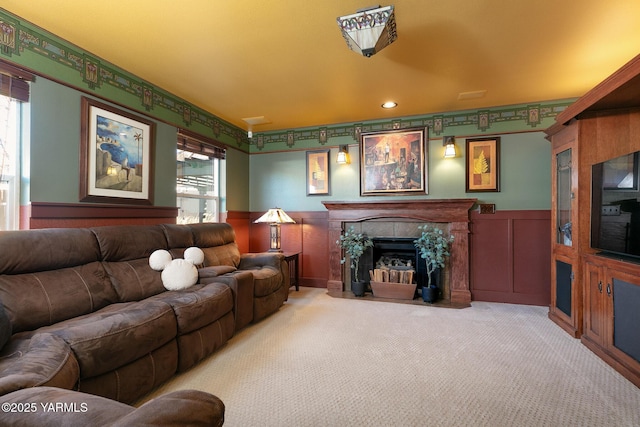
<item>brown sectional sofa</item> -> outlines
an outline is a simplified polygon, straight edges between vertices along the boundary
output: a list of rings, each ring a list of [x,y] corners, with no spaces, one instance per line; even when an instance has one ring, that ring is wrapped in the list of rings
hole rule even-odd
[[[240,254],[232,227],[224,222],[192,225],[114,226],[76,229],[51,229],[5,232],[0,233],[0,396],[30,387],[45,386],[79,391],[126,403],[134,402],[176,373],[189,369],[228,341],[236,331],[277,311],[288,297],[288,270],[283,255],[278,253]],[[148,258],[155,250],[164,249],[181,259],[185,249],[192,246],[200,247],[205,255],[204,265],[199,267],[199,283],[181,291],[167,291],[162,284],[160,273],[149,268]]]

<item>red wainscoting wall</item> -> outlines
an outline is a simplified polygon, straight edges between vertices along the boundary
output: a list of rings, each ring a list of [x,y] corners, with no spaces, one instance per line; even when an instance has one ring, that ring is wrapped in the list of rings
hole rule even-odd
[[[550,301],[550,250],[550,210],[525,210],[523,211],[498,211],[494,214],[481,214],[475,211],[471,213],[470,271],[472,300],[538,305],[547,306]]]
[[[550,297],[550,210],[525,210],[520,211],[498,211],[494,214],[482,214],[471,212],[470,261],[470,280],[472,300],[548,306]],[[300,212],[286,211],[297,223],[282,226],[282,247],[285,252],[301,251],[301,286],[325,288],[328,277],[328,246],[336,243],[328,241],[328,214],[322,211]],[[264,212],[250,213],[249,236],[249,247],[252,252],[266,251],[269,247],[269,225],[252,223]]]
[[[175,223],[178,211],[176,207],[143,206],[123,205],[112,205],[81,203],[76,204],[62,203],[47,203],[35,202],[28,206],[21,206],[20,213],[22,229],[28,228],[32,229],[49,228],[75,228],[114,225],[150,225],[162,223]]]
[[[320,211],[294,212],[287,210],[287,214],[297,223],[293,224],[282,224],[281,229],[281,245],[283,252],[299,252],[300,284],[303,286],[325,288],[327,283],[328,277],[329,254],[328,245],[333,243],[328,241],[328,220],[327,212]],[[250,252],[257,252],[269,250],[269,225],[252,223],[265,212],[251,213],[250,226]]]

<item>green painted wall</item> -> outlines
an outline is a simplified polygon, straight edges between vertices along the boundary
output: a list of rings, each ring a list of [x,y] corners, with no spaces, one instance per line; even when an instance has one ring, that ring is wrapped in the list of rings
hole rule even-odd
[[[359,152],[357,144],[345,138],[343,144],[350,144],[351,165],[336,165],[337,147],[331,147],[330,160],[330,195],[306,196],[306,150],[252,155],[250,161],[251,211],[264,211],[275,206],[294,211],[321,211],[325,209],[321,202],[325,200],[339,201],[412,199],[421,198],[477,198],[480,203],[495,203],[498,210],[550,209],[551,176],[550,171],[551,148],[543,132],[501,134],[501,192],[465,193],[465,177],[464,138],[457,138],[458,157],[451,159],[443,159],[442,139],[432,139],[429,144],[429,194],[425,196],[397,197],[383,196],[360,196],[359,173]]]
[[[226,174],[223,170],[221,173],[226,181],[225,186],[226,194],[223,198],[222,211],[236,211],[247,212],[250,208],[250,196],[255,192],[250,185],[250,164],[249,155],[242,151],[229,149],[226,154]]]
[[[52,202],[75,203],[79,202],[79,168],[81,105],[82,93],[46,79],[40,77],[31,85],[30,154],[30,202]],[[156,121],[156,140],[154,162],[155,166],[154,181],[154,206],[176,206],[176,128]]]

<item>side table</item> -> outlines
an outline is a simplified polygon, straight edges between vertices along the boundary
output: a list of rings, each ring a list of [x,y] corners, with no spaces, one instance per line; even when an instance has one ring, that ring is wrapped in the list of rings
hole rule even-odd
[[[288,264],[290,280],[290,287],[295,286],[296,291],[299,291],[299,252],[284,252],[285,260]]]

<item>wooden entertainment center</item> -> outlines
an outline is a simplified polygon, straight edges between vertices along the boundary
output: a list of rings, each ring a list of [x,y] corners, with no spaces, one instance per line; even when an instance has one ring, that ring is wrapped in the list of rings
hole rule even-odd
[[[640,259],[602,253],[592,247],[591,238],[592,202],[592,165],[640,150],[640,54],[558,115],[555,124],[545,131],[552,145],[552,231],[551,300],[549,317],[637,386],[640,387]],[[628,196],[640,200],[640,195],[630,191]],[[634,176],[637,181],[638,168],[636,164]]]

